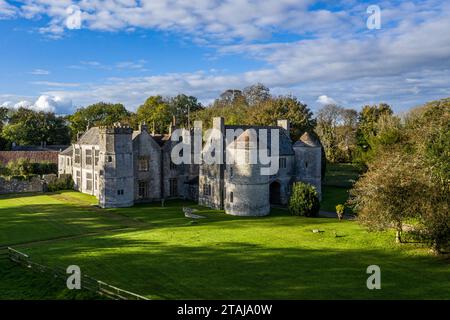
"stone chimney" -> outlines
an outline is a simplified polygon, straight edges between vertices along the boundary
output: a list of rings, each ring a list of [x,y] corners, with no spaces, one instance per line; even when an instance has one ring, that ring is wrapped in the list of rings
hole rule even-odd
[[[224,134],[225,132],[225,122],[223,117],[214,117],[213,120],[213,128],[219,130]]]
[[[177,127],[176,117],[174,116],[173,115],[172,121],[169,127],[169,135],[170,135],[174,132]]]
[[[148,127],[146,123],[144,122],[143,122],[139,124],[139,131],[141,132],[145,131],[148,132]]]
[[[284,129],[284,131],[285,129],[288,136],[289,138],[290,136],[290,124],[289,120],[285,119],[281,120],[277,120],[277,126],[278,126]]]

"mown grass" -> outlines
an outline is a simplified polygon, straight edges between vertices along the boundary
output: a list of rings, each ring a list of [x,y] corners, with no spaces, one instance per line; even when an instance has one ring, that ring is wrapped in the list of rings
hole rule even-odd
[[[322,200],[321,204],[320,209],[321,210],[329,212],[335,212],[336,205],[341,204],[345,204],[349,197],[349,190],[341,187],[323,186],[322,189]]]
[[[345,204],[349,198],[349,191],[358,178],[359,178],[360,172],[357,166],[349,163],[338,163],[336,164],[328,163],[325,177],[322,186],[322,195],[321,210],[329,212],[335,212],[336,205],[341,204]],[[347,208],[347,212],[351,213],[350,208]]]
[[[34,299],[45,300],[78,299],[99,299],[100,297],[90,292],[83,290],[68,290],[65,285],[65,282],[60,279],[40,273],[35,273],[22,267],[19,267],[9,260],[0,258],[0,299],[8,299],[23,300]]]
[[[76,192],[68,192],[51,194],[41,194],[3,195],[0,198],[0,246],[15,245],[22,243],[40,240],[46,240],[64,237],[75,236],[90,233],[99,232],[110,229],[123,228],[132,225],[131,221],[128,221],[122,217],[116,217],[106,216],[105,212],[94,206],[97,202],[95,198]]]
[[[92,216],[91,225],[84,230],[97,229],[97,222],[104,226],[104,219],[122,217],[122,221],[132,221],[136,224],[134,228],[71,239],[19,246],[19,250],[24,251],[34,260],[52,266],[66,267],[73,264],[79,265],[84,273],[111,284],[156,299],[402,299],[448,299],[450,295],[449,262],[429,255],[427,249],[416,244],[395,245],[393,233],[369,233],[353,221],[338,221],[334,219],[292,217],[284,210],[276,210],[270,216],[262,218],[246,218],[229,216],[220,211],[201,208],[193,203],[168,202],[164,208],[157,204],[136,206],[132,208],[86,211],[87,216]],[[366,267],[374,264],[380,266],[382,274],[382,290],[368,290],[366,286]],[[59,195],[44,195],[51,199],[65,197],[67,202],[55,204],[49,201],[49,208],[56,204],[68,215],[75,206],[80,212],[78,201],[73,193],[63,193]],[[199,209],[196,213],[207,218],[194,221],[184,217],[181,208],[185,204]],[[20,224],[15,224],[15,234],[20,234]],[[20,216],[22,211],[20,206],[16,206],[15,211]],[[312,233],[312,229],[318,229],[324,232]],[[35,200],[42,205],[41,195]],[[45,224],[49,223],[48,219],[39,222]]]
[[[323,182],[324,185],[329,186],[339,187],[346,188],[351,188],[353,184],[358,178],[361,173],[356,165],[349,163],[338,163],[334,164],[332,163],[328,163],[326,169],[325,178]]]

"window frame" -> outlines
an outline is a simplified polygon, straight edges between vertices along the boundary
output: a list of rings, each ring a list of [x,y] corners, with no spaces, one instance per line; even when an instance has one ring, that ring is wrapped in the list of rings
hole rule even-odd
[[[284,157],[280,157],[279,160],[279,168],[282,169],[286,169],[287,165],[287,159]]]
[[[81,162],[81,148],[75,148],[74,153],[74,158],[75,164],[80,164]]]
[[[143,172],[148,172],[149,170],[149,157],[147,156],[139,156],[138,159],[138,171]],[[143,167],[142,164],[145,164]]]
[[[88,166],[92,166],[93,160],[92,153],[92,149],[86,149],[85,152],[85,164]]]

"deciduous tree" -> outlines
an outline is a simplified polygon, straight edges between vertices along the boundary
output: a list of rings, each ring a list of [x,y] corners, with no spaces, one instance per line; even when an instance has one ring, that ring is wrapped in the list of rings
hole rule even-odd
[[[77,109],[75,113],[67,117],[68,119],[72,137],[74,140],[79,132],[85,132],[88,127],[101,126],[110,126],[118,122],[126,122],[129,120],[130,114],[122,104],[115,104],[100,102],[86,107]]]

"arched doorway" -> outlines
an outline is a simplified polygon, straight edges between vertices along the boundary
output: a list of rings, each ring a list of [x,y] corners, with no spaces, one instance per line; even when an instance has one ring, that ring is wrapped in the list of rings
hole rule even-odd
[[[277,181],[275,181],[270,184],[270,204],[279,205],[281,204],[281,198],[280,194],[281,190],[281,186],[279,182]]]

